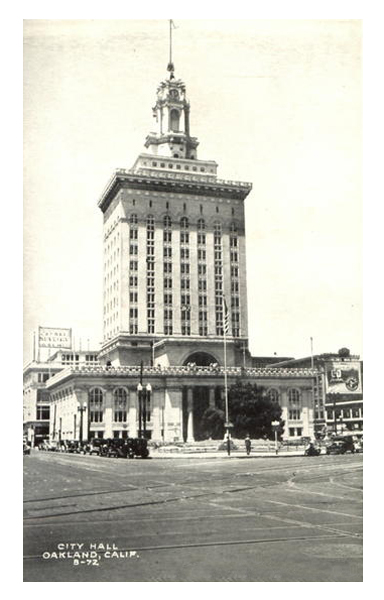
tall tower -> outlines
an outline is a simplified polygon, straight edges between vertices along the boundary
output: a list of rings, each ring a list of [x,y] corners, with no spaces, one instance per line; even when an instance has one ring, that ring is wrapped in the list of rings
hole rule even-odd
[[[145,141],[145,152],[141,153],[131,169],[116,169],[98,203],[104,217],[104,262],[103,343],[100,359],[116,365],[137,365],[141,364],[181,365],[189,362],[206,365],[213,363],[223,364],[223,295],[228,306],[230,329],[227,339],[228,366],[242,365],[246,362],[248,343],[244,201],[253,186],[249,183],[217,179],[217,162],[197,159],[198,140],[190,135],[190,105],[187,99],[185,83],[175,77],[171,55],[167,76],[159,85],[153,112],[156,122],[156,131],[149,134]]]

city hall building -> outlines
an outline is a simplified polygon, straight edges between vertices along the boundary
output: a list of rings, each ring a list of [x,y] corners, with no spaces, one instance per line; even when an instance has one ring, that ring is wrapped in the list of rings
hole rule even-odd
[[[284,437],[314,436],[313,384],[317,371],[306,366],[302,368],[270,366],[256,367],[248,349],[248,314],[244,202],[252,188],[250,183],[218,178],[216,161],[198,159],[199,141],[191,135],[190,108],[184,83],[175,77],[174,68],[170,62],[167,77],[159,86],[153,111],[158,128],[145,139],[145,152],[141,153],[131,169],[116,169],[97,203],[104,223],[103,308],[103,341],[97,364],[73,364],[52,376],[45,384],[50,396],[50,435],[53,440],[86,437],[133,437],[144,431],[145,437],[161,441],[190,441],[202,439],[201,419],[206,408],[215,406],[224,393],[224,336],[225,332],[228,386],[239,380],[263,386],[273,401],[280,403],[285,424]],[[223,331],[227,318],[229,327],[228,333]]]

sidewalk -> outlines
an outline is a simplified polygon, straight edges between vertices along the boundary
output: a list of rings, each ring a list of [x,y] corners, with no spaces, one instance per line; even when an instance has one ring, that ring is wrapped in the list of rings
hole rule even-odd
[[[154,450],[150,449],[150,458],[157,459],[190,459],[194,458],[203,459],[246,459],[269,458],[279,458],[284,457],[284,458],[304,456],[304,450],[293,451],[280,451],[277,456],[274,451],[266,452],[263,451],[259,452],[253,451],[249,456],[243,451],[232,451],[229,457],[226,451],[204,452],[174,452],[159,452],[159,450]]]

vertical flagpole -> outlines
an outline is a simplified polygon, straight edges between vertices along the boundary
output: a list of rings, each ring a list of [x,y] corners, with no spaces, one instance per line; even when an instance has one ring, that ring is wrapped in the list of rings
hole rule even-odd
[[[227,348],[226,344],[227,324],[228,320],[227,309],[225,298],[223,294],[223,327],[224,355],[224,378],[225,400],[225,420],[227,443],[227,448],[228,456],[230,456],[230,447],[229,428],[228,424],[229,424],[228,396],[227,366]]]
[[[35,331],[33,331],[33,362],[35,362],[36,358],[36,338]]]
[[[315,400],[314,378],[315,377],[312,377],[312,399],[313,407],[314,415],[313,413],[314,419],[314,426],[316,423],[316,416],[317,410]],[[311,358],[311,370],[313,371],[314,367],[313,346],[313,337],[310,337]],[[315,430],[314,433],[315,435]]]

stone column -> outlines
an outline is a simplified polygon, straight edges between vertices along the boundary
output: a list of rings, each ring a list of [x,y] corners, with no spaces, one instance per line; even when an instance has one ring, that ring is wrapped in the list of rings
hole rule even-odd
[[[287,387],[285,386],[280,386],[279,389],[280,401],[280,405],[282,409],[281,419],[284,420],[284,431],[283,436],[282,436],[284,440],[288,439],[289,435],[288,426],[288,398]]]
[[[302,387],[303,406],[303,411],[302,415],[303,421],[303,435],[313,438],[314,436],[314,412],[312,386],[303,388]]]
[[[113,398],[112,387],[108,387],[105,391],[104,420],[104,438],[112,438],[113,436],[112,426],[113,416]]]
[[[209,388],[209,408],[215,408],[215,388]]]
[[[161,408],[163,404],[164,398],[164,389],[154,389],[152,386],[151,403],[151,410],[152,434],[152,439],[157,441],[161,441]]]
[[[128,426],[128,437],[137,437],[138,433],[137,424],[137,388],[129,388],[129,404],[127,420]]]
[[[188,413],[187,434],[187,442],[195,442],[194,438],[193,417],[193,390],[192,388],[188,388],[187,393],[187,409]]]

